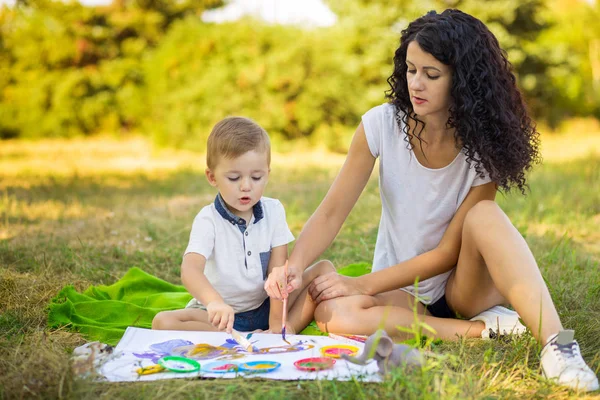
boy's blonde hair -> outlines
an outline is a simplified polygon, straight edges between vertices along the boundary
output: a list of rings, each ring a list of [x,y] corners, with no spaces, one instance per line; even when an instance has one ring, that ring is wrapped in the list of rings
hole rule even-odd
[[[231,159],[239,156],[251,150],[266,152],[268,165],[270,165],[271,155],[270,139],[266,131],[254,121],[248,118],[242,117],[227,117],[216,124],[213,128],[208,138],[207,147],[207,165],[209,169],[213,170],[221,157]]]

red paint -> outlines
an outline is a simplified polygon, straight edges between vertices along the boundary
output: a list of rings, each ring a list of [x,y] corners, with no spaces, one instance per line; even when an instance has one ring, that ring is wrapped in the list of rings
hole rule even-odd
[[[352,350],[343,348],[332,348],[326,350],[325,353],[331,355],[338,355],[345,354],[349,355],[355,353]]]
[[[336,361],[334,359],[326,357],[312,357],[314,358],[309,358],[298,360],[294,364],[299,370],[306,371],[320,371],[329,369],[333,368]]]
[[[237,365],[235,364],[224,364],[224,365],[213,368],[213,370],[218,371],[222,371],[227,370],[225,371],[233,370],[237,370]]]
[[[358,347],[350,345],[342,344],[338,345],[325,346],[321,348],[321,355],[334,358],[340,358],[342,354],[351,355],[355,355],[359,351]]]

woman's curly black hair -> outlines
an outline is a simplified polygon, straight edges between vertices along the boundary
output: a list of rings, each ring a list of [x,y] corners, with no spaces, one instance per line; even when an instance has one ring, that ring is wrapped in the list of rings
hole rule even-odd
[[[480,20],[458,10],[449,9],[439,14],[432,11],[412,22],[402,33],[399,47],[395,53],[393,74],[387,79],[391,89],[386,92],[386,97],[396,108],[396,119],[405,132],[409,148],[413,136],[422,143],[420,136],[425,124],[419,120],[412,107],[408,90],[406,57],[408,44],[415,40],[424,52],[429,53],[442,63],[451,67],[452,75],[450,116],[446,127],[455,129],[455,138],[464,148],[468,162],[473,165],[481,176],[486,170],[501,189],[508,191],[515,186],[524,194],[527,187],[525,173],[536,163],[540,161],[539,148],[539,136],[535,124],[529,116],[505,52],[500,46],[496,38]],[[408,118],[415,122],[415,128],[421,124],[421,130],[409,132]]]

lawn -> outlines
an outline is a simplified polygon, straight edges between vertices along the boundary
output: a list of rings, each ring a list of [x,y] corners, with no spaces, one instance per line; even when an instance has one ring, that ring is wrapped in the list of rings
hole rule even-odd
[[[232,380],[175,380],[146,383],[112,384],[74,379],[70,371],[69,352],[86,341],[81,335],[63,330],[49,330],[46,326],[46,304],[66,283],[83,290],[91,284],[112,284],[134,265],[171,282],[179,283],[179,266],[194,215],[216,195],[203,176],[204,160],[200,155],[183,151],[153,150],[142,138],[119,142],[106,138],[89,140],[29,142],[21,141],[0,142],[0,398],[209,398],[311,398],[556,398],[584,396],[543,381],[539,373],[539,348],[530,336],[504,341],[466,340],[439,344],[430,349],[441,356],[430,360],[422,370],[396,370],[380,385],[355,382],[295,382]],[[584,358],[600,374],[600,133],[543,137],[544,163],[530,175],[531,192],[525,198],[517,193],[498,195],[497,200],[530,244],[566,328],[575,328]],[[343,155],[315,152],[297,154],[274,154],[271,179],[265,195],[281,199],[286,208],[290,227],[296,236],[327,190],[343,161]],[[333,245],[324,256],[339,266],[372,259],[381,208],[375,174]]]

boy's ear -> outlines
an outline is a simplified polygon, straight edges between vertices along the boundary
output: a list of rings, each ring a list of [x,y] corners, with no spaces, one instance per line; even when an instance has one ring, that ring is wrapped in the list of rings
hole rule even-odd
[[[208,168],[206,168],[205,173],[207,179],[210,185],[214,187],[217,185],[214,173]]]

